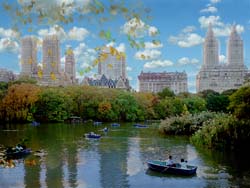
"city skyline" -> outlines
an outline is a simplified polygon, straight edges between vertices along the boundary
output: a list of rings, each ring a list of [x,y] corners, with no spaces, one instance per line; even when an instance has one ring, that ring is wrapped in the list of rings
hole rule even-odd
[[[150,8],[151,21],[140,20],[147,26],[148,33],[143,33],[144,37],[144,48],[136,50],[129,45],[126,36],[126,32],[132,23],[128,23],[121,19],[114,20],[110,24],[99,26],[107,29],[118,28],[112,30],[112,34],[116,40],[115,42],[108,42],[104,41],[98,37],[98,31],[100,31],[97,24],[81,23],[74,22],[67,25],[56,25],[34,26],[34,31],[30,32],[24,29],[20,32],[20,36],[11,29],[11,21],[2,10],[0,14],[1,19],[0,26],[0,68],[6,68],[17,73],[21,71],[19,62],[20,54],[20,37],[31,35],[41,38],[48,34],[53,34],[58,33],[61,41],[61,57],[62,67],[64,64],[64,54],[69,44],[74,51],[76,64],[76,77],[82,79],[85,75],[80,74],[82,69],[86,68],[97,57],[98,53],[94,49],[99,46],[104,45],[111,45],[117,48],[118,50],[126,53],[127,71],[127,75],[133,88],[138,90],[138,82],[137,77],[141,71],[148,72],[158,72],[162,71],[171,72],[179,72],[186,71],[188,78],[188,88],[189,92],[196,92],[196,76],[203,62],[203,43],[209,23],[212,24],[215,35],[219,42],[219,62],[227,62],[227,42],[232,26],[235,24],[237,31],[243,40],[244,44],[244,63],[249,69],[250,65],[250,12],[249,14],[250,2],[246,0],[239,1],[235,0],[205,0],[197,2],[190,0],[185,1],[163,0],[153,1],[147,0],[143,0],[144,5]],[[87,73],[87,76],[94,76],[98,72],[97,67]],[[149,37],[151,31],[159,31],[159,35],[153,39]],[[41,54],[38,54],[38,62],[41,63]],[[64,0],[60,0],[60,2],[67,2]],[[238,9],[234,10],[235,6]]]

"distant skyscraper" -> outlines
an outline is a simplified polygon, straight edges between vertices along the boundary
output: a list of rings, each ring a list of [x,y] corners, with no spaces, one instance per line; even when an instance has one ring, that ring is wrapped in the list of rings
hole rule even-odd
[[[157,93],[161,91],[165,88],[169,88],[171,90],[176,94],[189,91],[188,90],[187,87],[187,76],[186,72],[156,72],[152,73],[148,72],[149,73],[140,72],[142,73],[138,76],[139,84],[139,91],[142,92],[150,92]]]
[[[51,79],[53,80],[57,78],[60,72],[60,49],[59,40],[57,36],[58,35],[47,35],[43,40],[42,52],[43,58],[43,77],[46,79]]]
[[[35,38],[30,36],[29,36],[21,39],[21,75],[25,75],[32,76],[36,73],[37,67],[37,43]]]
[[[227,52],[228,58],[228,64],[232,66],[238,67],[244,67],[243,52],[243,42],[241,38],[238,34],[236,30],[236,26],[234,25],[231,32],[228,43],[228,48]]]
[[[108,47],[106,47],[102,49],[101,53],[103,53],[107,55],[107,57],[103,62],[99,62],[98,67],[98,74],[100,75],[104,75],[109,79],[118,80],[121,76],[124,80],[126,77],[126,64],[125,55],[122,53],[121,52],[119,56],[113,55],[110,52],[110,48]]]
[[[72,82],[73,83],[75,83],[76,76],[75,73],[75,62],[74,53],[72,49],[73,48],[68,48],[66,52],[65,59],[65,72],[66,74]]]
[[[203,66],[207,68],[212,68],[218,65],[219,63],[219,54],[218,42],[214,35],[214,33],[212,29],[212,25],[210,24],[209,24],[208,31],[205,39],[203,51]]]
[[[243,42],[237,32],[235,26],[233,26],[229,39],[228,43],[227,52],[227,56],[228,62],[219,64],[218,56],[219,52],[218,47],[218,43],[213,34],[212,30],[211,25],[209,25],[208,32],[204,44],[203,56],[204,56],[203,60],[203,64],[196,78],[196,82],[197,92],[200,92],[206,90],[213,90],[217,92],[222,92],[226,90],[232,89],[236,89],[242,86],[247,76],[247,69],[244,65],[243,48]]]

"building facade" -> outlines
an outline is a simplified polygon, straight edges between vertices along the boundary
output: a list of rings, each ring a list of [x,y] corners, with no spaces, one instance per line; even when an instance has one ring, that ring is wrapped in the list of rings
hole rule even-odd
[[[165,88],[169,88],[171,90],[176,94],[189,91],[188,90],[187,81],[187,76],[186,72],[163,72],[153,73],[149,72],[147,73],[141,72],[139,76],[138,75],[139,85],[139,91],[142,92],[150,92],[157,93],[161,91]]]
[[[34,76],[35,73],[36,75],[37,69],[37,41],[34,37],[28,36],[21,39],[21,71],[20,75],[25,76]]]
[[[196,81],[197,93],[206,90],[213,90],[217,92],[222,92],[226,90],[239,88],[244,82],[246,77],[247,69],[244,64],[243,47],[243,42],[241,38],[238,34],[235,26],[233,27],[228,41],[227,52],[227,63],[219,64],[219,53],[218,42],[214,35],[211,24],[209,26],[208,31],[205,40],[203,48],[203,63],[201,68],[199,72],[196,77]]]
[[[101,55],[106,57],[103,61],[98,63],[98,74],[100,75],[104,75],[108,78],[113,80],[117,80],[121,77],[122,78],[126,78],[126,61],[125,54],[124,54],[120,52],[120,54],[119,56],[115,55],[112,55],[110,51],[113,49],[105,46],[101,51]]]
[[[72,83],[76,83],[76,76],[75,61],[74,53],[72,49],[73,48],[68,48],[65,55],[65,73],[68,78]]]
[[[100,78],[93,78],[85,77],[83,81],[82,80],[82,85],[95,86],[95,87],[108,88],[113,88],[126,90],[130,90],[129,82],[128,79],[122,79],[121,77],[117,80],[115,80],[108,78],[104,75],[101,75]]]
[[[0,82],[8,82],[13,81],[17,78],[16,77],[13,72],[6,69],[1,69],[0,67]]]

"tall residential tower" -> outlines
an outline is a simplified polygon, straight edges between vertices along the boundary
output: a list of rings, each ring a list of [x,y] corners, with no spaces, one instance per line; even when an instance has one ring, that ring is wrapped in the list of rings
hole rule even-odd
[[[218,43],[214,36],[211,25],[209,25],[208,32],[204,43],[203,58],[203,64],[198,74],[197,75],[196,79],[197,93],[206,90],[213,90],[217,92],[222,92],[226,90],[232,89],[236,89],[243,85],[247,73],[247,69],[244,65],[243,48],[243,42],[237,32],[235,26],[233,26],[228,42],[227,51],[227,63],[219,63],[218,54],[219,54]]]
[[[36,75],[37,67],[37,43],[35,38],[30,36],[28,36],[21,39],[21,73],[19,73],[23,76],[34,76],[35,73]]]

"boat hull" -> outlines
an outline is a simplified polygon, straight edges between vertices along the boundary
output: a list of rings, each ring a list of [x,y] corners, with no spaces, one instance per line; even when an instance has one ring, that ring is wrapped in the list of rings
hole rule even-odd
[[[147,164],[150,170],[157,171],[162,173],[166,173],[180,175],[192,175],[196,174],[197,166],[187,165],[187,168],[181,168],[181,165],[178,163],[176,163],[170,166],[168,165],[166,165],[166,163],[162,161],[151,161],[153,160],[149,161],[148,160]]]
[[[30,154],[31,153],[31,149],[25,149],[21,151],[9,152],[6,153],[6,157],[10,159],[17,159],[22,158]]]

